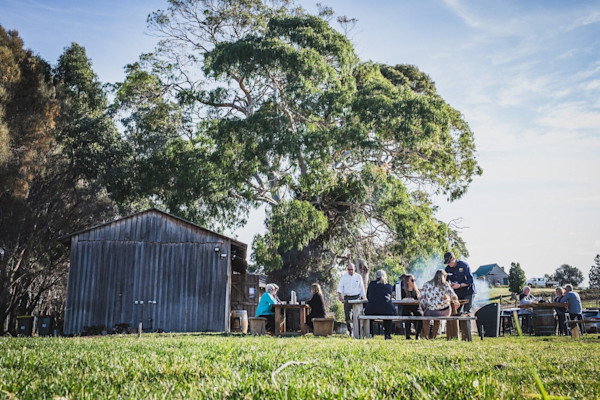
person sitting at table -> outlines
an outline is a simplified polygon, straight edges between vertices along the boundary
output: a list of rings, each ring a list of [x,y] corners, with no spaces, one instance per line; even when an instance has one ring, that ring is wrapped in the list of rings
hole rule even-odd
[[[558,328],[559,334],[565,335],[569,335],[569,333],[566,322],[566,312],[565,308],[559,307],[555,307],[554,309],[556,313],[557,317]],[[564,291],[562,287],[557,287],[555,290],[556,297],[553,300],[554,303],[560,303],[564,295]]]
[[[311,331],[314,329],[312,319],[315,318],[324,318],[326,314],[325,305],[321,287],[318,283],[313,283],[311,286],[312,298],[307,303],[311,308],[310,312],[306,318],[306,322]]]
[[[533,329],[532,322],[532,316],[533,312],[531,308],[522,308],[520,314],[522,322],[523,327],[523,331],[528,333],[532,333]],[[521,305],[536,304],[537,302],[535,298],[531,293],[531,288],[528,286],[524,286],[523,291],[519,296],[519,304]]]
[[[443,270],[437,270],[433,279],[425,283],[420,292],[419,302],[425,316],[451,316],[451,310],[450,303],[453,302],[458,303],[458,298],[454,291],[446,279],[448,274]]]
[[[268,332],[274,333],[275,325],[275,313],[274,309],[273,304],[277,304],[276,297],[276,289],[274,284],[266,284],[266,292],[261,296],[255,315],[257,317],[262,317],[267,319],[266,328]]]
[[[573,291],[573,287],[570,283],[564,286],[565,292],[563,297],[560,302],[563,303],[567,303],[568,306],[567,311],[571,320],[582,319],[582,306],[579,294]],[[580,323],[579,325],[580,332],[584,333],[583,332],[583,328]]]
[[[413,274],[408,274],[403,277],[404,282],[403,287],[401,290],[401,299],[411,299],[418,300],[420,293],[415,281]],[[405,336],[408,341],[410,338],[411,328],[411,324],[415,325],[416,334],[415,339],[418,340],[420,332],[422,328],[422,321],[405,321]],[[421,316],[423,315],[419,308],[419,305],[402,305],[401,316]]]
[[[279,286],[277,284],[273,283],[272,284],[274,287],[275,291],[273,296],[276,304],[281,304],[282,302],[278,296]]]
[[[365,315],[396,315],[396,310],[392,302],[392,293],[393,289],[387,280],[387,273],[383,270],[377,270],[375,279],[369,283],[367,291],[367,298],[368,302],[365,309]],[[391,339],[391,331],[392,321],[388,320],[383,320],[385,340]]]
[[[435,317],[440,316],[450,316],[452,311],[451,306],[451,302],[458,304],[458,298],[454,291],[447,280],[447,273],[443,270],[437,270],[432,280],[426,282],[420,292],[419,302],[425,316],[431,316]],[[425,326],[425,332],[429,333],[429,327]],[[439,325],[434,323],[434,329]],[[434,332],[434,338],[436,333],[438,332]]]

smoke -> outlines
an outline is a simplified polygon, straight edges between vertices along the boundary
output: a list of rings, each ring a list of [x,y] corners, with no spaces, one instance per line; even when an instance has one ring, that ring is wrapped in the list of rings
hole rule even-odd
[[[420,258],[409,267],[408,273],[414,275],[417,287],[422,288],[425,282],[429,281],[434,277],[435,273],[438,269],[443,269],[444,267],[443,263],[441,258],[437,256],[424,259],[426,258]]]
[[[480,279],[474,279],[476,293],[474,297],[473,303],[473,307],[479,308],[484,305],[488,304],[490,301],[490,297],[489,293],[490,289],[489,284],[486,280]],[[473,271],[473,268],[470,269]]]

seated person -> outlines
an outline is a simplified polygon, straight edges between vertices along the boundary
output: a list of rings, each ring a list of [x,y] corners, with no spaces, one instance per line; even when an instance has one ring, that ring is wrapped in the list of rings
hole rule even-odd
[[[401,290],[401,299],[411,299],[418,300],[420,293],[418,288],[416,285],[414,276],[412,274],[403,275],[404,284]],[[415,327],[416,333],[415,337],[418,341],[420,332],[422,328],[422,321],[405,321],[405,336],[407,340],[410,339],[411,327],[412,323]],[[401,313],[402,316],[421,316],[423,315],[419,308],[419,305],[403,305]]]
[[[582,319],[582,305],[581,300],[579,294],[573,291],[573,287],[570,283],[564,286],[565,293],[560,302],[568,304],[567,312],[571,320]],[[579,326],[580,332],[584,332],[582,324],[578,324]]]
[[[312,332],[313,328],[314,329],[312,320],[315,318],[324,318],[326,314],[325,306],[321,287],[318,283],[314,283],[311,285],[312,299],[306,303],[312,308],[306,319],[306,322]]]
[[[530,333],[533,331],[532,322],[532,316],[533,312],[531,308],[522,308],[519,314],[523,320],[524,328],[523,326],[524,331]],[[536,304],[537,302],[535,298],[531,293],[531,288],[528,286],[524,286],[523,291],[519,296],[519,304],[522,305],[532,304]]]
[[[419,300],[420,304],[425,316],[450,316],[452,311],[451,302],[453,302],[458,306],[458,298],[447,279],[447,272],[441,269],[436,271],[433,279],[425,283],[420,293]],[[434,325],[433,338],[437,333],[438,321],[434,321]],[[430,328],[426,326],[424,331],[428,334]]]
[[[275,313],[273,305],[277,303],[276,298],[276,289],[274,284],[266,284],[266,292],[261,296],[256,312],[255,317],[262,317],[267,319],[266,328],[268,332],[274,333],[275,323]]]
[[[454,291],[446,280],[447,274],[444,270],[437,270],[433,279],[425,283],[420,293],[419,300],[421,307],[424,311],[424,316],[450,316],[451,314],[450,302],[454,302],[458,303],[458,298]]]
[[[367,291],[367,296],[368,302],[365,309],[365,315],[396,315],[396,309],[392,302],[392,296],[393,288],[387,281],[387,273],[383,270],[378,270],[376,273],[376,279],[370,282]],[[386,340],[391,339],[391,331],[392,321],[388,320],[384,320],[384,334]]]

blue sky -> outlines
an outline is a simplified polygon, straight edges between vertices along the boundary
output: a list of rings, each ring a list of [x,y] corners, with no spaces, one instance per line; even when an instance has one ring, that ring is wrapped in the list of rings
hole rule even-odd
[[[337,12],[360,20],[349,35],[362,59],[392,64],[414,64],[431,76],[442,96],[463,114],[475,133],[479,161],[484,170],[483,176],[476,178],[465,197],[450,204],[439,198],[439,218],[446,221],[458,219],[471,254],[467,261],[475,268],[481,264],[496,263],[509,268],[511,261],[520,262],[529,277],[550,273],[563,263],[578,266],[586,276],[600,247],[600,3],[596,1],[569,1],[531,0],[525,1],[451,0],[392,1],[386,0],[321,0]],[[64,48],[74,41],[85,46],[102,81],[113,82],[123,78],[123,66],[136,60],[139,53],[152,50],[155,39],[146,33],[146,14],[166,6],[166,1],[151,0],[107,1],[64,1],[0,0],[0,24],[7,29],[17,29],[27,46],[53,64]],[[248,244],[262,225],[259,212],[254,214],[247,229],[234,232]],[[314,9],[313,2],[301,1],[306,8]]]

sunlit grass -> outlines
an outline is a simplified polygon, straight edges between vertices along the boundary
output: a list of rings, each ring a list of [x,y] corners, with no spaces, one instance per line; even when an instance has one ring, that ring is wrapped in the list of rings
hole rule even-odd
[[[253,398],[270,399],[313,398],[336,399],[356,398],[457,399],[477,398],[488,399],[539,397],[538,385],[542,385],[550,398],[556,397],[585,399],[600,398],[600,384],[597,378],[600,371],[600,342],[594,334],[578,340],[562,337],[514,337],[475,339],[472,343],[438,339],[431,341],[406,341],[399,337],[387,342],[381,337],[365,340],[355,340],[345,336],[282,338],[211,334],[201,335],[152,335],[133,336],[81,338],[0,338],[0,390],[6,398],[30,399],[47,398]],[[539,384],[532,374],[529,363],[539,377]]]

